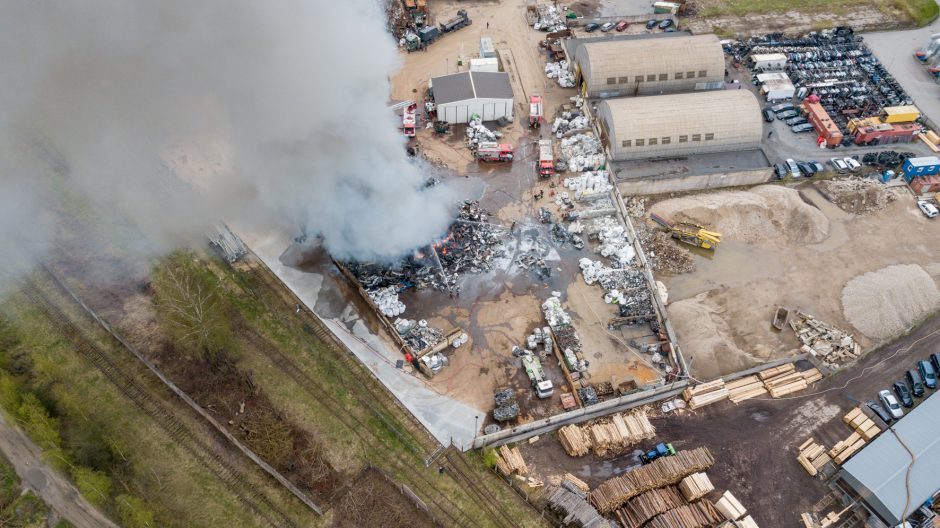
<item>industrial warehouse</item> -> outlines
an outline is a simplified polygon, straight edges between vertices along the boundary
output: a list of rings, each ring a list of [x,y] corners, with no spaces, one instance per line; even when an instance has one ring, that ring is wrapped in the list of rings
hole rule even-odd
[[[752,92],[741,90],[718,90],[708,92],[629,98],[607,99],[599,102],[597,113],[601,135],[609,142],[612,159],[618,161],[659,157],[670,157],[739,150],[758,149],[763,134],[759,104]]]
[[[485,121],[513,117],[513,93],[508,74],[501,72],[469,71],[430,79],[429,86],[436,108],[438,118],[442,121],[454,124],[463,124],[469,122],[472,115],[477,114]]]

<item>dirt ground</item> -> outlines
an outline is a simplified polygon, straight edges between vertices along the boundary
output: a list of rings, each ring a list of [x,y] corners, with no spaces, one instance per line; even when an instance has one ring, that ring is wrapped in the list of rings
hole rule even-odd
[[[740,500],[762,528],[785,528],[798,525],[800,512],[825,512],[826,497],[830,492],[826,481],[809,476],[796,461],[796,448],[809,437],[829,448],[853,432],[841,419],[848,411],[866,400],[875,398],[877,391],[888,387],[917,361],[940,347],[940,316],[933,316],[910,334],[864,358],[850,370],[820,382],[809,391],[780,399],[752,399],[737,405],[725,401],[699,410],[667,415],[650,408],[650,418],[657,431],[656,438],[636,447],[643,450],[656,442],[671,442],[679,450],[705,446],[715,454],[716,464],[707,472],[716,489],[715,498],[725,490],[729,490]],[[637,463],[633,451],[604,460],[591,454],[578,458],[567,456],[554,435],[545,435],[533,444],[521,443],[521,450],[531,473],[547,483],[569,471],[594,488],[603,481],[626,471]],[[842,509],[834,505],[828,509]]]
[[[937,280],[937,271],[931,264],[940,257],[940,249],[930,242],[940,234],[940,224],[923,216],[908,193],[881,210],[864,215],[849,214],[830,203],[810,183],[789,187],[760,187],[744,191],[725,191],[697,194],[661,201],[650,208],[658,214],[691,220],[716,229],[725,236],[715,252],[693,251],[697,270],[691,273],[659,276],[669,290],[668,312],[694,376],[707,379],[795,353],[799,345],[792,331],[777,332],[770,324],[774,311],[780,305],[815,315],[824,321],[853,333],[865,351],[889,339],[883,336],[876,338],[862,334],[844,317],[843,288],[853,278],[895,264],[918,264]]]

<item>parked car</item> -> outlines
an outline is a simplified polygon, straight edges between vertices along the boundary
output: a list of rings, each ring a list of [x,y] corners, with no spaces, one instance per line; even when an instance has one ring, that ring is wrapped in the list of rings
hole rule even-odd
[[[845,163],[841,158],[830,158],[830,164],[834,167],[837,172],[842,173],[847,171],[848,167]]]
[[[940,212],[936,206],[926,201],[920,200],[917,203],[918,207],[925,216],[929,218],[933,218],[937,217]]]
[[[665,28],[665,33],[669,33],[676,32],[676,28],[674,27],[670,27],[666,29]]]
[[[908,387],[904,382],[899,381],[893,383],[892,387],[898,399],[903,406],[909,408],[913,407],[913,398],[911,393]]]
[[[790,126],[794,126],[803,124],[807,123],[807,119],[802,116],[797,116],[786,120],[785,119],[785,123]]]
[[[922,360],[917,362],[918,371],[924,381],[924,385],[928,388],[933,389],[937,388],[937,380],[936,373],[931,365],[928,361]]]
[[[590,33],[596,31],[600,26],[599,24],[595,23],[589,23],[585,25],[585,31]]]
[[[892,415],[887,412],[882,406],[877,403],[873,401],[867,401],[866,404],[881,420],[887,424],[893,420]]]
[[[798,115],[798,111],[790,109],[792,110],[787,110],[779,112],[775,115],[778,119],[783,120],[795,117]]]
[[[905,378],[911,389],[912,394],[916,397],[921,397],[925,395],[925,390],[921,376],[916,370],[908,370],[905,374]]]
[[[813,172],[809,165],[805,162],[797,161],[797,165],[800,170],[805,176],[810,177],[813,175]]]
[[[850,171],[855,172],[861,168],[861,164],[856,160],[850,157],[843,158],[843,160],[847,166]]]
[[[629,25],[629,22],[625,20],[620,20],[615,27],[616,32],[621,32],[625,30],[626,30]]]
[[[613,22],[608,22],[603,24],[599,29],[603,32],[608,32],[616,26]]]
[[[813,166],[814,170],[816,173],[825,171],[825,167],[820,163],[819,162],[814,160],[809,162],[810,165]]]
[[[671,27],[673,23],[674,22],[670,19],[666,19],[661,22],[660,22],[658,26],[660,30],[661,29],[664,30]]]
[[[928,358],[928,359],[933,367],[935,372],[940,373],[940,354],[936,353],[931,353]]]
[[[785,177],[788,172],[787,168],[783,163],[778,163],[774,165],[774,171],[777,179],[781,179]]]
[[[814,130],[814,126],[809,123],[805,123],[796,125],[790,127],[793,133],[801,133],[808,132]]]
[[[795,178],[799,178],[802,174],[796,162],[792,159],[786,159],[786,163],[791,175]]]
[[[650,19],[646,24],[646,29],[651,29],[655,28],[658,24],[658,21],[654,19]]]
[[[762,112],[764,120],[769,123],[774,121],[775,117],[775,115],[772,111],[771,109],[764,109]]]
[[[785,102],[769,107],[775,113],[786,111],[794,109],[794,105],[790,102]]]
[[[904,414],[900,404],[891,392],[887,390],[883,390],[878,393],[879,399],[883,407],[896,419],[900,419]]]

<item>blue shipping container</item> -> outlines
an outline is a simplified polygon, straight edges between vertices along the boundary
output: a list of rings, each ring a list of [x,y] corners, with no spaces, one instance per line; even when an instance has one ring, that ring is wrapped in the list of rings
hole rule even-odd
[[[927,157],[909,158],[903,163],[902,170],[909,182],[911,177],[918,176],[934,175],[940,173],[940,158],[932,155]]]

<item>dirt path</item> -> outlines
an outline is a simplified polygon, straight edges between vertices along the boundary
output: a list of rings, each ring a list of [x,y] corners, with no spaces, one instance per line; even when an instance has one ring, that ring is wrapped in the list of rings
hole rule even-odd
[[[110,519],[88,502],[66,478],[51,468],[42,460],[40,449],[20,430],[12,426],[0,414],[0,450],[11,463],[22,480],[23,487],[34,490],[51,509],[60,517],[65,519],[78,528],[119,528]]]

